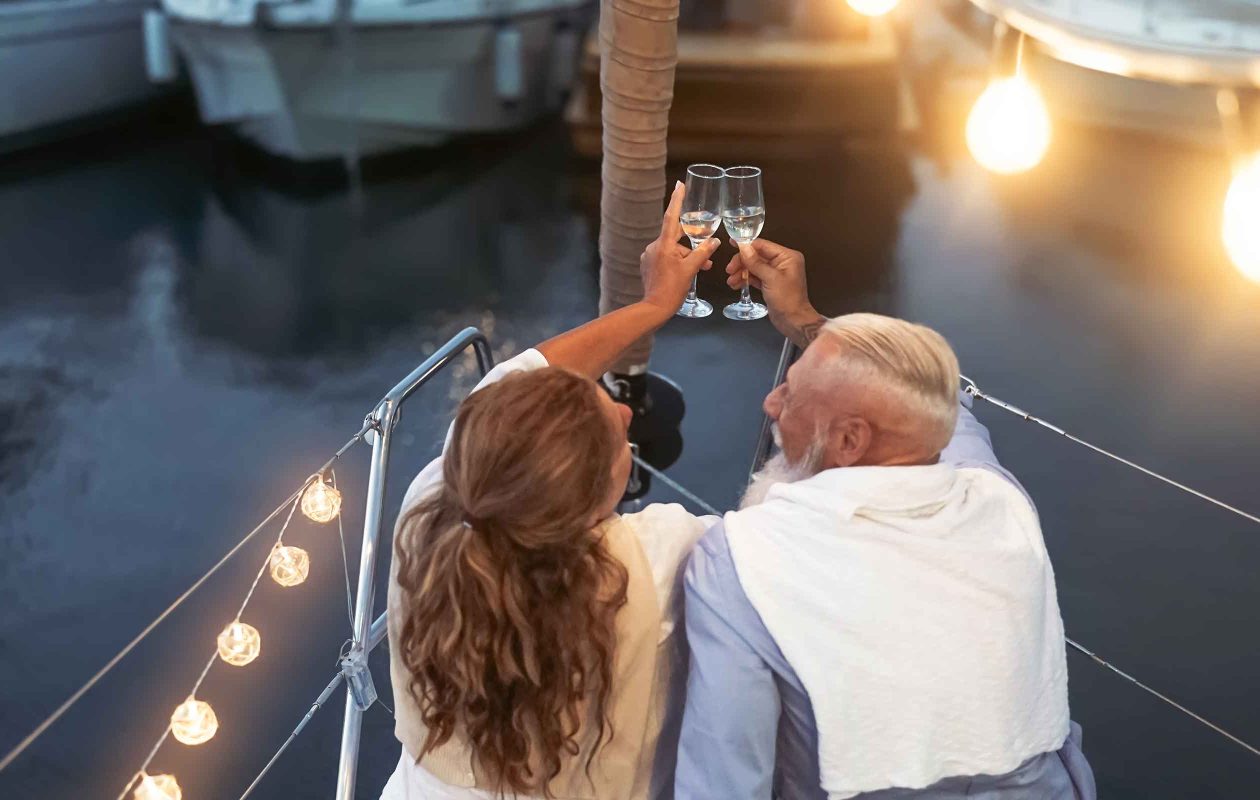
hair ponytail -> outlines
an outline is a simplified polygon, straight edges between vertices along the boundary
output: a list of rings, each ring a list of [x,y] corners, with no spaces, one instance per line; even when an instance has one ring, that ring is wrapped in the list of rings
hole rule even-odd
[[[483,770],[506,792],[550,794],[549,785],[568,760],[586,751],[586,766],[611,734],[607,707],[613,676],[616,613],[626,600],[627,571],[591,530],[590,524],[610,491],[616,443],[593,383],[567,371],[550,368],[514,375],[473,394],[461,405],[444,463],[444,484],[405,516],[395,548],[406,611],[400,638],[402,660],[411,674],[410,690],[427,730],[424,754],[459,736],[468,743]]]

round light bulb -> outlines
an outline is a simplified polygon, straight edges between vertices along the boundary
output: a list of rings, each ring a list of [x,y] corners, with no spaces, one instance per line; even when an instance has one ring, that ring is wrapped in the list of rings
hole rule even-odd
[[[301,508],[304,515],[315,522],[326,523],[336,518],[341,506],[341,495],[337,489],[324,482],[322,474],[305,490],[301,500]]]
[[[1049,147],[1051,136],[1050,118],[1044,102],[1036,88],[1021,75],[993,81],[979,97],[969,115],[966,127],[966,139],[972,155],[985,168],[1000,174],[1014,174],[1026,171],[1040,163]]]
[[[865,16],[872,17],[877,17],[886,14],[896,7],[900,0],[847,0],[848,4],[852,10]]]
[[[178,783],[173,775],[165,774],[153,775],[143,774],[140,782],[133,794],[134,800],[182,800],[182,791]]]
[[[1260,283],[1260,152],[1249,158],[1236,172],[1225,197],[1222,236],[1227,253],[1238,270],[1250,280]]]
[[[218,652],[220,658],[227,663],[236,666],[244,666],[250,663],[260,654],[260,635],[257,629],[250,625],[235,620],[221,632],[217,638]]]
[[[270,557],[270,573],[273,580],[280,585],[286,587],[295,586],[305,581],[309,573],[309,556],[306,550],[296,547],[279,545],[274,548]]]
[[[175,739],[186,745],[198,745],[210,740],[216,734],[219,724],[213,708],[207,703],[191,697],[176,708],[171,717],[171,732]]]

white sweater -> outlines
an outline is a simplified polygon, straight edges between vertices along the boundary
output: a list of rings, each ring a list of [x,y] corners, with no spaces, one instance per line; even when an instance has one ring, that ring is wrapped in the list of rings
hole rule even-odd
[[[951,775],[1006,774],[1029,758],[1061,748],[1069,729],[1066,659],[1053,573],[1034,508],[1018,488],[989,470],[939,465],[915,467],[867,467],[832,469],[804,481],[774,487],[763,504],[725,515],[725,530],[742,588],[808,692],[818,726],[821,784],[833,800],[891,787],[923,788]]]

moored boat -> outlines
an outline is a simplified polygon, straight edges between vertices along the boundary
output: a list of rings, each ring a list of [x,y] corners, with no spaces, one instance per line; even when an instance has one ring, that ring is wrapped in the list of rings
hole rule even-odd
[[[313,0],[309,2],[264,3],[257,0],[162,0],[171,42],[191,76],[203,122],[227,126],[269,153],[300,161],[382,153],[409,147],[437,145],[459,134],[503,132],[522,127],[560,106],[574,74],[580,37],[590,15],[590,0],[437,0],[421,3],[404,0]]]

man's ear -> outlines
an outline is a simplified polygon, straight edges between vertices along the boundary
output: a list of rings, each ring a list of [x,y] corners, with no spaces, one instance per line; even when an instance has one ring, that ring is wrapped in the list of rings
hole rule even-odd
[[[845,467],[860,463],[869,450],[873,437],[873,430],[866,420],[857,416],[851,416],[834,420],[831,427],[827,451],[827,463],[831,466]]]

